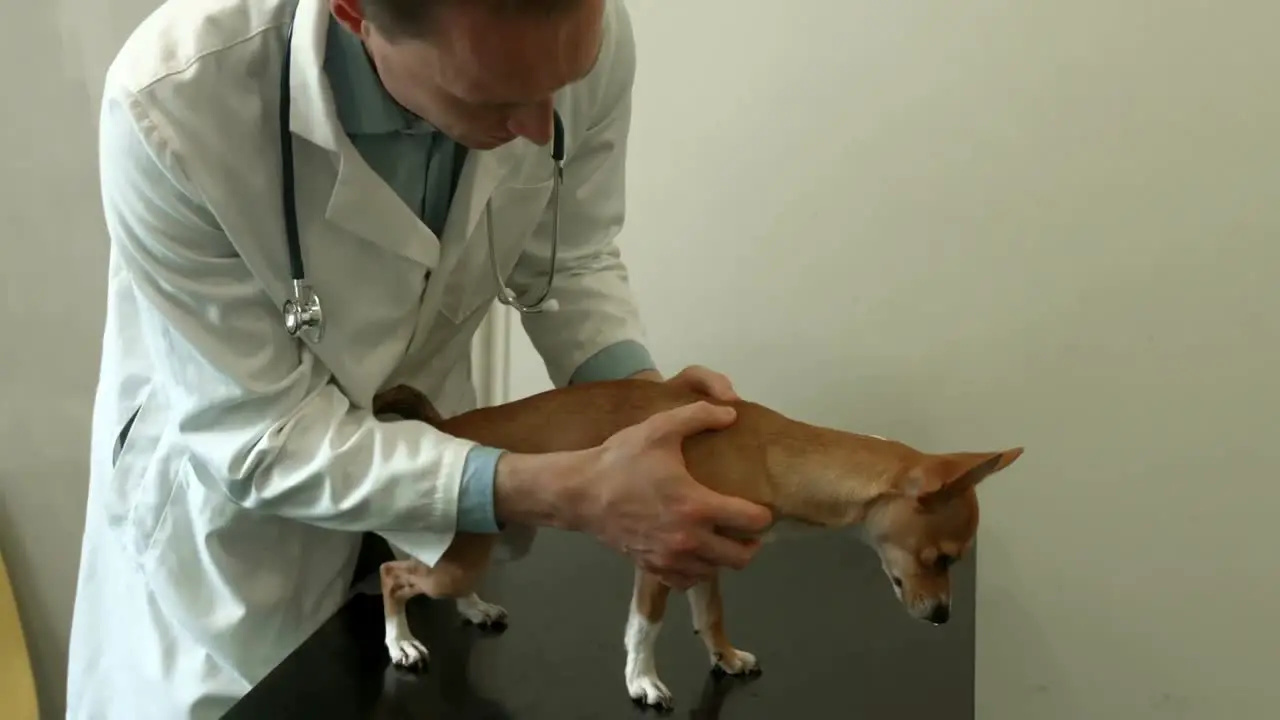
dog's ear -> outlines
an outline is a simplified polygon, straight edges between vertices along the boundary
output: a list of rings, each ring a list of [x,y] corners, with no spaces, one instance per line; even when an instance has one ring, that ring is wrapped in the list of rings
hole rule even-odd
[[[966,452],[932,455],[911,470],[907,475],[902,489],[908,494],[915,497],[923,504],[933,504],[947,500],[974,488],[986,478],[1008,467],[1022,455],[1023,448],[1018,447],[998,452]]]

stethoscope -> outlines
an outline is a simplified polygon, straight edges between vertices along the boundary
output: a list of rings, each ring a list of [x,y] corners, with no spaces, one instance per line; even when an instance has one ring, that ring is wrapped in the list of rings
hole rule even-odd
[[[325,322],[320,298],[306,279],[300,244],[295,194],[295,179],[290,119],[290,75],[293,23],[289,23],[280,80],[279,133],[282,152],[282,201],[293,295],[285,301],[282,308],[285,329],[293,338],[302,333],[315,344],[323,338]],[[559,303],[554,299],[548,299],[555,277],[558,248],[560,212],[560,198],[565,152],[565,134],[559,112],[553,111],[553,139],[551,156],[554,164],[552,198],[553,206],[552,245],[548,279],[540,298],[529,306],[521,303],[514,292],[505,285],[498,267],[493,235],[492,203],[487,201],[485,206],[490,265],[499,290],[498,300],[503,304],[525,314],[556,311]]]

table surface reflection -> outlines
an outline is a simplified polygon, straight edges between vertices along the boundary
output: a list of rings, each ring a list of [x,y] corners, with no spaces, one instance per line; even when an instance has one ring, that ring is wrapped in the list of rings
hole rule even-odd
[[[510,627],[498,634],[463,624],[452,604],[419,597],[409,602],[410,626],[431,651],[431,667],[417,675],[390,665],[385,651],[380,597],[357,595],[234,707],[225,720],[278,720],[282,718],[416,720],[549,720],[662,717],[660,712],[634,706],[623,685],[623,629],[629,602],[632,572],[626,561],[586,536],[546,530],[523,561],[494,567],[480,595],[510,611]],[[701,642],[692,632],[687,603],[673,594],[659,644],[659,673],[676,698],[670,717],[737,720],[793,718],[867,718],[973,720],[975,556],[954,567],[953,616],[947,626],[935,627],[910,619],[897,603],[873,553],[846,533],[822,532],[786,538],[767,545],[749,569],[724,577],[726,626],[731,641],[760,658],[762,673],[750,679],[718,678],[712,673]]]

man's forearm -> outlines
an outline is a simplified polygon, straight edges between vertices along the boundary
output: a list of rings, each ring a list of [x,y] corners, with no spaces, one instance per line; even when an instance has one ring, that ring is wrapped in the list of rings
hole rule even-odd
[[[486,447],[477,447],[467,458],[459,501],[459,530],[466,532],[495,532],[506,522],[562,527],[574,521],[561,516],[576,509],[577,489],[568,482],[571,473],[581,476],[581,465],[588,460],[586,455],[520,455]],[[655,368],[647,349],[635,342],[625,342],[607,347],[583,364],[575,374],[573,383],[616,377],[642,378],[660,382],[665,379]]]
[[[494,514],[499,525],[510,523],[535,526],[546,526],[575,531],[589,501],[583,479],[589,475],[588,467],[595,457],[595,449],[582,451],[539,454],[503,453],[497,462],[494,480]]]

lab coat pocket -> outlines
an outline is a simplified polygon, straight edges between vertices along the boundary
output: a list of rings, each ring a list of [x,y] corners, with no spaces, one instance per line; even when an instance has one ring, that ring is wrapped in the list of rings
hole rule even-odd
[[[547,180],[537,184],[501,186],[495,189],[491,198],[494,227],[489,227],[487,213],[481,213],[474,231],[449,275],[442,297],[441,310],[453,323],[460,324],[478,310],[486,310],[500,292],[492,265],[496,262],[498,275],[505,281],[512,271],[531,236],[543,221],[550,227],[553,181]],[[492,242],[494,258],[490,257],[490,238]]]
[[[121,455],[128,445],[128,440],[130,432],[143,406],[139,405],[125,421],[117,433],[116,437],[112,450],[112,458],[111,465],[113,469],[118,465]]]
[[[165,424],[156,417],[162,411],[149,388],[130,414],[117,423],[110,454],[110,463],[106,470],[111,476],[106,504],[107,524],[117,529],[128,550],[135,558],[140,557],[150,541],[155,524],[156,506],[166,502],[156,494],[167,494],[162,483],[157,481],[156,452]]]

